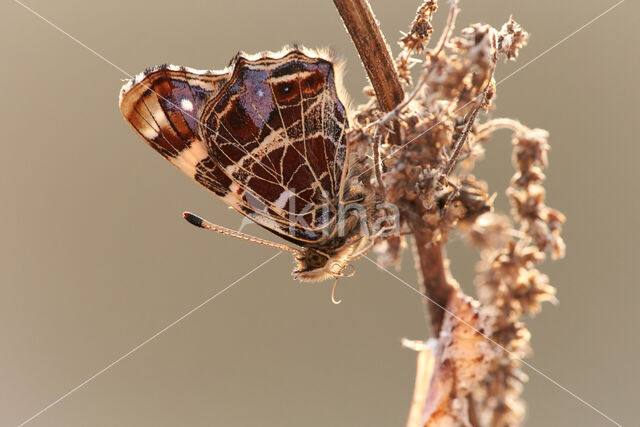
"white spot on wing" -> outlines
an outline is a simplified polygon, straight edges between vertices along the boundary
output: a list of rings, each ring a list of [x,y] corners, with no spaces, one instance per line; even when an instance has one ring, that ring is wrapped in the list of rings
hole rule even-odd
[[[189,112],[193,111],[193,104],[189,99],[183,98],[181,101],[181,108],[186,111],[190,111]]]

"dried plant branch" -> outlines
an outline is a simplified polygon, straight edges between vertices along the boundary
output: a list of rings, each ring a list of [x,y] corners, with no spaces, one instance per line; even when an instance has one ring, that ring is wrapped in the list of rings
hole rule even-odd
[[[375,133],[373,139],[374,139],[372,148],[373,154],[373,161],[375,170],[375,174],[378,185],[384,196],[384,184],[382,180],[381,160],[380,155],[379,148],[380,144],[380,140]]]
[[[414,350],[418,352],[416,371],[416,381],[414,387],[413,397],[406,426],[411,427],[420,426],[423,415],[423,410],[428,391],[428,384],[420,379],[426,377],[430,378],[433,372],[435,365],[435,360],[434,353],[436,349],[436,341],[434,340],[428,342],[414,341],[403,339],[403,346]]]
[[[460,156],[461,151],[465,144],[469,134],[476,119],[478,114],[486,102],[486,90],[482,95],[479,103],[471,112],[463,130],[458,139],[455,145],[454,150],[444,170],[444,175],[449,176],[456,166]]]
[[[465,425],[470,426],[512,426],[521,424],[524,417],[524,405],[520,396],[522,385],[527,379],[520,369],[520,360],[528,354],[530,335],[521,318],[538,312],[545,301],[555,302],[555,289],[537,268],[549,252],[554,259],[564,257],[565,247],[560,235],[565,218],[561,213],[545,205],[544,174],[549,148],[547,131],[531,129],[512,119],[491,119],[479,124],[479,112],[493,109],[496,87],[493,77],[499,58],[515,59],[529,36],[511,17],[499,31],[486,24],[473,24],[454,34],[459,1],[453,1],[445,27],[435,47],[427,48],[434,29],[430,22],[437,9],[437,0],[424,0],[418,9],[409,31],[400,41],[401,51],[394,66],[380,29],[366,0],[334,0],[367,70],[377,99],[360,106],[347,139],[362,153],[371,148],[375,162],[375,181],[371,173],[366,178],[377,184],[385,201],[399,207],[401,226],[407,226],[413,236],[416,266],[419,271],[433,337],[428,347],[412,341],[408,346],[419,350],[415,388],[407,426]],[[506,192],[511,204],[511,216],[493,212],[493,196],[487,184],[470,174],[476,162],[484,157],[483,145],[500,129],[511,130],[513,150],[512,163],[516,171]],[[477,301],[465,295],[451,275],[444,249],[451,232],[461,233],[467,244],[478,249],[480,256],[475,283],[478,295]],[[398,264],[405,245],[402,236],[395,234],[374,247],[383,266]],[[389,124],[393,125],[393,139],[380,140],[377,132]],[[416,64],[423,64],[416,84],[411,86],[410,70]],[[401,82],[406,83],[409,96],[405,98]]]
[[[429,298],[424,300],[425,306],[428,313],[431,326],[432,336],[438,336],[439,335],[445,313],[443,307],[447,307],[450,296],[458,287],[452,278],[448,268],[445,263],[445,258],[441,243],[433,243],[431,233],[423,231],[421,220],[416,218],[409,225],[412,231],[415,241],[416,254],[415,258],[416,266],[421,273],[419,277],[420,288],[422,293]]]
[[[436,57],[441,53],[445,46],[449,41],[451,35],[455,27],[455,22],[459,11],[458,6],[458,0],[453,0],[444,30],[432,55]]]
[[[367,0],[333,0],[359,53],[374,89],[379,104],[384,111],[393,111],[404,100],[404,93],[388,47],[370,6]],[[442,304],[438,307],[425,299],[425,304],[430,315],[433,332],[437,334],[444,313],[440,307],[446,306],[446,299],[452,288],[447,278],[449,276],[443,263],[444,259],[440,245],[433,245],[431,241],[416,235],[417,244],[422,274],[421,281],[423,290],[427,296]],[[375,151],[376,157],[378,149],[376,145]],[[378,143],[374,140],[374,146]]]
[[[334,4],[338,10],[347,29],[357,49],[373,87],[380,106],[385,111],[391,111],[404,99],[404,91],[398,77],[393,59],[371,8],[367,0],[334,0]]]

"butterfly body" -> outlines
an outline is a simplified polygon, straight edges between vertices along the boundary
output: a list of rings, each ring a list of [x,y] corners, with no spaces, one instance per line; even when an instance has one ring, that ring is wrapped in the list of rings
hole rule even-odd
[[[219,71],[203,71],[169,65],[151,68],[125,84],[120,93],[120,108],[124,117],[147,143],[184,173],[214,193],[230,206],[266,229],[301,248],[295,251],[298,265],[293,274],[301,280],[321,280],[342,275],[349,261],[357,257],[371,245],[368,219],[375,206],[375,196],[360,179],[356,159],[348,150],[346,135],[349,127],[346,109],[339,96],[339,81],[332,60],[324,54],[301,48],[259,55],[237,54],[229,68]]]

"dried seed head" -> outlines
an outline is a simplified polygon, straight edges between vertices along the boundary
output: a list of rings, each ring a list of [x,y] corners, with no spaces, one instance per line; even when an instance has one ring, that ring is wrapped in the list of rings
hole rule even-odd
[[[433,15],[437,9],[437,2],[434,0],[425,0],[421,6],[417,10],[416,15],[411,25],[409,33],[402,37],[399,43],[403,49],[417,52],[418,53],[422,52],[425,48],[434,29],[431,23]]]
[[[547,131],[540,129],[530,129],[524,128],[523,131],[515,133],[512,142],[514,146],[513,157],[512,161],[517,170],[521,172],[527,171],[531,166],[535,165],[545,169],[548,165],[548,160],[547,153],[551,149],[547,141],[549,135]]]
[[[521,26],[511,18],[510,18],[508,22],[503,25],[498,35],[498,55],[504,55],[506,59],[513,60],[517,58],[520,49],[526,45],[528,40],[529,34],[521,28]]]

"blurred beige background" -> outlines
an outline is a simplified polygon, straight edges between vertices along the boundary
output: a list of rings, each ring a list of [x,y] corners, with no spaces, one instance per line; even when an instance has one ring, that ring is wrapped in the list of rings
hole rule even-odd
[[[2,129],[0,236],[0,426],[19,424],[274,254],[274,250],[195,229],[182,220],[181,212],[188,209],[225,226],[237,227],[242,219],[144,145],[123,120],[117,107],[117,95],[125,75],[15,3],[5,0],[0,6],[2,72],[0,110]],[[340,306],[330,303],[330,284],[303,284],[292,281],[290,254],[283,254],[32,421],[32,426],[247,426],[397,426],[405,423],[413,385],[416,354],[400,347],[400,338],[427,338],[421,298],[365,260],[357,262],[357,276],[339,283]],[[549,204],[567,214],[568,258],[542,267],[558,288],[559,306],[546,305],[539,317],[529,320],[535,353],[528,362],[621,424],[636,425],[639,384],[638,351],[638,217],[640,181],[636,171],[640,151],[637,138],[639,86],[637,4],[629,0],[535,61],[498,87],[497,112],[551,132],[552,149],[548,174]],[[359,102],[365,75],[331,1],[292,0],[252,1],[64,1],[26,0],[26,4],[132,75],[151,65],[167,62],[202,68],[221,68],[239,50],[254,52],[296,41],[311,47],[331,46],[348,59],[347,88]],[[512,14],[533,36],[517,62],[500,65],[498,79],[516,70],[613,5],[615,1],[468,1],[463,2],[458,27],[481,20],[498,27]],[[525,369],[530,378],[525,394],[529,406],[528,425],[610,426],[607,420],[535,372]],[[489,145],[487,160],[477,170],[499,194],[498,206],[506,208],[504,189],[511,175],[509,136],[505,133]],[[371,0],[395,54],[400,30],[407,29],[420,0]],[[454,238],[450,249],[455,277],[470,290],[476,256]],[[417,283],[409,252],[399,275],[412,284]],[[267,236],[254,225],[244,230]],[[440,29],[445,13],[442,9],[436,22]]]

